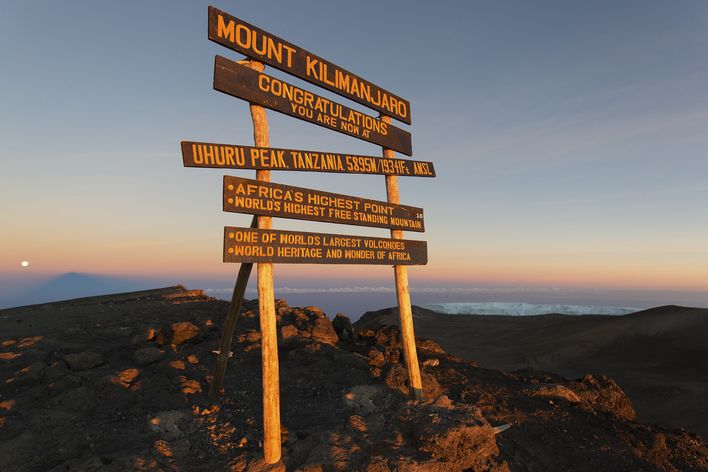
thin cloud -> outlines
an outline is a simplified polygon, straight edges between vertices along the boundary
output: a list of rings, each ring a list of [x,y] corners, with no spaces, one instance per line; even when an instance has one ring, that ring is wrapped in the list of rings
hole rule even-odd
[[[416,293],[546,293],[575,292],[576,289],[549,287],[515,287],[511,288],[477,287],[411,287],[409,292]],[[309,287],[302,287],[298,288],[285,286],[287,287],[276,287],[274,292],[282,294],[349,293],[395,293],[395,287],[380,286],[376,287],[368,286],[334,287],[327,288]],[[231,293],[234,288],[206,288],[205,292],[214,294],[225,293]],[[257,288],[247,288],[247,293],[257,293]]]

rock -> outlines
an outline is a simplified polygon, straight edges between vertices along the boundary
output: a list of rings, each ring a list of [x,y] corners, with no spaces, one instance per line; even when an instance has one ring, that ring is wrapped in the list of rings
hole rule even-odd
[[[160,455],[164,457],[169,458],[173,457],[173,452],[169,444],[166,440],[161,439],[154,441],[153,446],[154,450]]]
[[[386,388],[380,385],[357,385],[344,394],[344,402],[346,406],[355,410],[363,415],[368,415],[377,411],[381,408],[385,407]]]
[[[157,336],[157,331],[153,328],[148,328],[145,332],[136,335],[131,339],[132,344],[139,344],[153,340],[155,340]]]
[[[327,344],[335,345],[339,339],[333,327],[331,322],[324,314],[322,317],[318,317],[314,322],[314,326],[312,327],[311,336],[314,339]]]
[[[428,339],[416,339],[416,349],[423,351],[428,351],[429,353],[444,354],[445,352],[443,348],[436,342],[432,340]]]
[[[322,464],[316,463],[318,464],[311,464],[311,463],[303,466],[301,470],[303,471],[301,472],[324,472],[325,470]]]
[[[382,367],[386,363],[386,359],[383,353],[373,346],[368,353],[368,365],[375,367]]]
[[[111,381],[122,386],[127,387],[131,386],[137,379],[139,375],[139,370],[135,368],[131,368],[118,372],[117,374]]]
[[[62,394],[51,400],[50,404],[55,406],[59,409],[85,413],[91,410],[95,404],[96,400],[96,395],[93,390],[86,386],[80,386]]]
[[[431,463],[429,468],[424,468],[420,470],[472,470],[476,471],[491,470],[498,465],[495,457],[499,454],[493,428],[489,425],[478,408],[467,405],[458,405],[456,409],[440,408],[430,405],[410,409],[402,418],[404,424],[413,429],[419,450],[438,460]]]
[[[539,384],[524,390],[529,396],[538,397],[549,397],[560,398],[573,403],[579,403],[583,401],[574,391],[562,385],[556,384]]]
[[[99,336],[108,339],[112,339],[131,335],[133,331],[132,327],[126,326],[112,326],[108,327],[100,328],[94,331]]]
[[[400,348],[402,347],[400,341],[400,329],[396,326],[384,326],[377,330],[374,335],[374,339],[376,343],[387,347]]]
[[[57,395],[68,391],[80,385],[82,381],[80,377],[72,374],[69,374],[55,380],[47,385],[47,389],[50,395]]]
[[[181,438],[172,442],[171,446],[174,457],[178,458],[185,457],[188,455],[191,449],[191,442],[186,438]]]
[[[65,463],[68,467],[68,471],[73,472],[92,472],[97,471],[102,468],[104,464],[100,458],[96,456],[87,455],[80,458],[71,460]]]
[[[333,321],[332,320],[332,325],[339,339],[344,339],[346,338],[353,341],[354,337],[351,320],[347,316],[342,313],[337,313]]]
[[[195,325],[189,322],[180,322],[172,324],[172,344],[179,345],[184,343],[196,337],[199,333],[199,328]]]
[[[308,306],[303,308],[304,311],[309,315],[313,315],[317,318],[327,318],[326,315],[319,307],[315,306]]]
[[[287,339],[298,335],[298,331],[296,327],[293,325],[285,325],[280,328],[281,337],[284,339]]]
[[[386,363],[394,364],[399,362],[401,357],[401,350],[397,348],[386,347],[384,350],[384,355]]]
[[[201,385],[198,381],[193,379],[189,379],[183,376],[179,377],[180,384],[182,391],[182,393],[187,394],[193,394],[200,393],[202,389],[201,390]]]
[[[251,343],[259,342],[261,338],[260,332],[255,330],[252,330],[242,335],[244,340]]]
[[[387,373],[384,380],[386,384],[393,389],[397,390],[404,395],[408,396],[410,392],[406,369],[400,364],[393,364]]]
[[[187,360],[190,364],[195,365],[199,363],[199,358],[195,355],[191,354],[187,356]]]
[[[170,440],[179,438],[184,434],[180,426],[188,420],[190,416],[189,414],[183,411],[175,410],[169,410],[167,411],[162,411],[148,418],[148,426],[150,430],[159,434],[165,438]]]
[[[59,360],[48,365],[45,369],[45,375],[48,380],[52,380],[57,379],[66,375],[69,371],[66,364],[63,360]]]
[[[162,359],[165,352],[155,347],[147,347],[136,350],[133,355],[133,360],[137,366],[146,366]]]
[[[434,404],[435,406],[443,408],[453,408],[454,406],[454,402],[446,395],[440,395],[439,397],[435,399]]]
[[[612,379],[603,375],[595,376],[591,375],[585,375],[579,382],[574,383],[575,390],[580,398],[588,403],[594,410],[607,412],[624,419],[631,420],[636,420],[636,413],[630,400],[618,384]]]
[[[103,365],[105,362],[103,356],[99,353],[91,351],[83,351],[85,352],[68,354],[63,357],[71,370],[76,371],[88,370]]]
[[[4,401],[0,401],[0,410],[4,410],[8,412],[14,411],[12,410],[15,409],[16,404],[16,400],[6,400]]]
[[[348,422],[351,427],[355,430],[361,433],[366,433],[367,429],[367,425],[365,419],[361,416],[357,415],[353,415],[348,418]]]
[[[407,372],[404,366],[400,364],[393,364],[385,376],[385,383],[390,387],[400,392],[407,397],[411,396],[410,385],[409,385]],[[423,397],[430,400],[437,398],[444,393],[442,388],[435,376],[425,371],[421,371],[421,378],[423,390]]]

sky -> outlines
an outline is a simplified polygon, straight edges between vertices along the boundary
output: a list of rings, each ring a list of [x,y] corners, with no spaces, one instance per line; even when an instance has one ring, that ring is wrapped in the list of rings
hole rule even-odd
[[[708,306],[708,27],[708,3],[700,0],[523,1],[377,2],[221,1],[213,5],[331,61],[410,101],[413,125],[395,124],[413,133],[413,159],[435,162],[437,178],[400,178],[401,202],[426,209],[426,233],[407,236],[428,241],[429,264],[409,269],[411,286],[421,293],[454,291],[464,300],[512,298],[548,302],[560,293],[575,293],[588,303],[681,303]],[[222,171],[182,167],[179,142],[189,140],[251,145],[253,137],[247,103],[212,90],[214,55],[219,54],[238,61],[242,56],[207,40],[207,2],[0,1],[0,222],[0,297],[26,289],[38,280],[72,272],[142,280],[147,284],[185,283],[219,293],[232,285],[238,265],[222,263],[222,226],[248,226],[251,216],[221,212]],[[366,287],[363,292],[392,294],[392,269],[384,266],[281,265],[274,268],[279,291]],[[268,112],[272,147],[380,155],[380,147],[273,112]],[[276,182],[382,200],[386,198],[383,176],[272,172]],[[274,228],[386,237],[387,230],[275,219]],[[268,67],[270,74],[372,115],[373,111]],[[230,171],[231,175],[253,178],[254,171]]]

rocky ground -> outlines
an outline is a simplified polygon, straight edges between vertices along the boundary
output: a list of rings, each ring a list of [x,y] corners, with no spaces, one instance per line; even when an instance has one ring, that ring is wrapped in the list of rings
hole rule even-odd
[[[475,363],[446,354],[436,342],[419,339],[417,345],[423,374],[425,401],[410,401],[398,330],[390,325],[359,330],[355,340],[339,339],[326,315],[315,307],[296,308],[277,301],[284,460],[287,470],[318,471],[437,471],[708,471],[708,451],[698,435],[637,423],[631,402],[611,378],[589,375],[572,381],[549,373],[528,370],[508,373],[477,367]],[[179,471],[264,470],[260,457],[261,419],[260,343],[257,303],[247,303],[238,327],[222,400],[212,403],[207,394],[226,303],[180,287],[65,302],[0,311],[0,471]]]

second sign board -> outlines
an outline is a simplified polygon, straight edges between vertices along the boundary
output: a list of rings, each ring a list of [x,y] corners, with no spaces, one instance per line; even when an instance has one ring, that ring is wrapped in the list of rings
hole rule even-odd
[[[412,156],[412,145],[410,133],[383,121],[268,75],[264,74],[220,56],[216,56],[213,85],[216,90],[267,108],[391,149]]]

